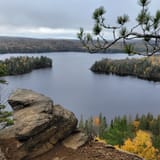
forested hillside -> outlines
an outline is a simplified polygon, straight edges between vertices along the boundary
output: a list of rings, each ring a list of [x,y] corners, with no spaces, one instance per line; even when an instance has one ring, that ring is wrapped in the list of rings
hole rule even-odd
[[[60,39],[39,39],[29,38],[11,37],[0,37],[0,53],[35,53],[54,52],[65,52],[70,51],[81,52],[85,52],[86,50],[79,40]],[[106,50],[106,52],[117,53],[119,53],[124,52],[121,41],[110,48],[111,49]],[[135,41],[133,41],[133,44],[138,50],[143,51],[144,46],[142,46],[142,43]]]
[[[0,37],[0,53],[40,53],[45,52],[70,51],[84,51],[84,49],[81,44],[78,40],[66,40],[48,39],[41,39],[27,38],[9,37]]]

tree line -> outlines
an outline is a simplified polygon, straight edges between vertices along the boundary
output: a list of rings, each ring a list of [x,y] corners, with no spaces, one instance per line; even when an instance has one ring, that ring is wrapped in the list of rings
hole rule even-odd
[[[92,117],[86,120],[83,119],[83,116],[81,116],[79,124],[79,128],[87,134],[92,137],[98,137],[101,139],[105,140],[106,143],[109,144],[113,145],[121,149],[138,154],[143,157],[147,160],[152,159],[152,160],[160,158],[160,115],[156,116],[154,116],[150,113],[141,115],[137,114],[134,119],[130,116],[125,116],[127,115],[120,117],[121,116],[116,117],[108,123],[107,124],[106,118],[104,115],[103,117],[101,113],[96,117]]]
[[[134,58],[130,59],[117,60],[105,59],[100,60],[102,61],[97,61],[92,65],[91,70],[96,73],[103,73],[110,74],[110,73],[123,76],[129,76],[127,75],[135,76],[139,78],[156,81],[160,81],[160,56],[156,55],[155,56],[139,58],[139,59]]]
[[[14,57],[8,58],[3,61],[1,59],[0,64],[0,76],[13,75],[23,74],[26,73],[30,72],[34,69],[38,69],[43,68],[52,67],[52,60],[49,58],[44,56],[38,57],[31,57],[25,56],[21,56],[19,57]]]

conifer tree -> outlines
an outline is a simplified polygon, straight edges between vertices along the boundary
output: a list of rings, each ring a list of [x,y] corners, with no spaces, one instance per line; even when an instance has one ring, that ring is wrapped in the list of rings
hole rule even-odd
[[[143,53],[136,49],[132,43],[129,43],[134,39],[143,41],[143,45],[145,52],[145,55],[150,56],[160,51],[160,10],[157,10],[154,15],[151,15],[149,9],[150,0],[138,0],[138,3],[141,8],[141,9],[137,16],[135,20],[135,25],[130,27],[126,26],[129,21],[129,17],[127,14],[121,15],[123,16],[118,16],[116,21],[117,25],[116,26],[112,26],[108,23],[106,23],[105,13],[106,13],[105,9],[102,6],[96,9],[93,14],[93,19],[95,23],[93,27],[93,34],[89,33],[85,33],[83,28],[80,28],[80,32],[77,35],[79,39],[87,50],[92,53],[95,52],[104,52],[113,45],[118,42],[122,42],[125,51],[129,54],[137,54],[144,55],[144,53]],[[109,33],[107,32],[112,32],[112,39],[114,40],[109,40],[106,33]]]
[[[79,124],[79,129],[84,130],[84,124],[83,115],[81,113]]]
[[[102,138],[104,137],[105,130],[107,129],[107,125],[106,118],[104,115],[103,117],[101,112],[99,115],[99,122],[100,120],[99,129],[99,137]]]

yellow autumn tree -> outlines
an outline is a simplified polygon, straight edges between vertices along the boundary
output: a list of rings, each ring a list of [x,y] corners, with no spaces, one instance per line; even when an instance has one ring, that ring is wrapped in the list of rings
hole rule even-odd
[[[94,117],[93,120],[93,125],[95,126],[99,126],[100,125],[100,121],[99,117]]]
[[[138,120],[134,120],[136,121],[133,121],[133,125],[135,130],[137,131],[139,127],[140,122]]]
[[[120,148],[127,151],[137,154],[142,157],[146,159],[147,160],[157,160],[157,149],[155,149],[152,145],[151,134],[147,132],[140,130],[139,129],[136,133],[136,137],[135,138],[131,140],[132,139],[127,139],[124,144]]]

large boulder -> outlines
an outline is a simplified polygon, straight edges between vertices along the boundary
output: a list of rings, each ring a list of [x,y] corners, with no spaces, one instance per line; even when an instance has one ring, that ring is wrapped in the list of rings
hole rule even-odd
[[[39,94],[30,90],[22,89],[18,89],[10,96],[8,101],[14,111],[13,114],[14,124],[12,127],[4,129],[0,131],[0,146],[5,155],[9,159],[13,159],[8,155],[12,155],[13,151],[16,158],[16,160],[21,159],[31,159],[52,149],[57,142],[63,139],[72,133],[76,129],[77,123],[77,119],[73,113],[65,109],[59,105],[53,105],[53,101],[49,98],[41,94]]]

